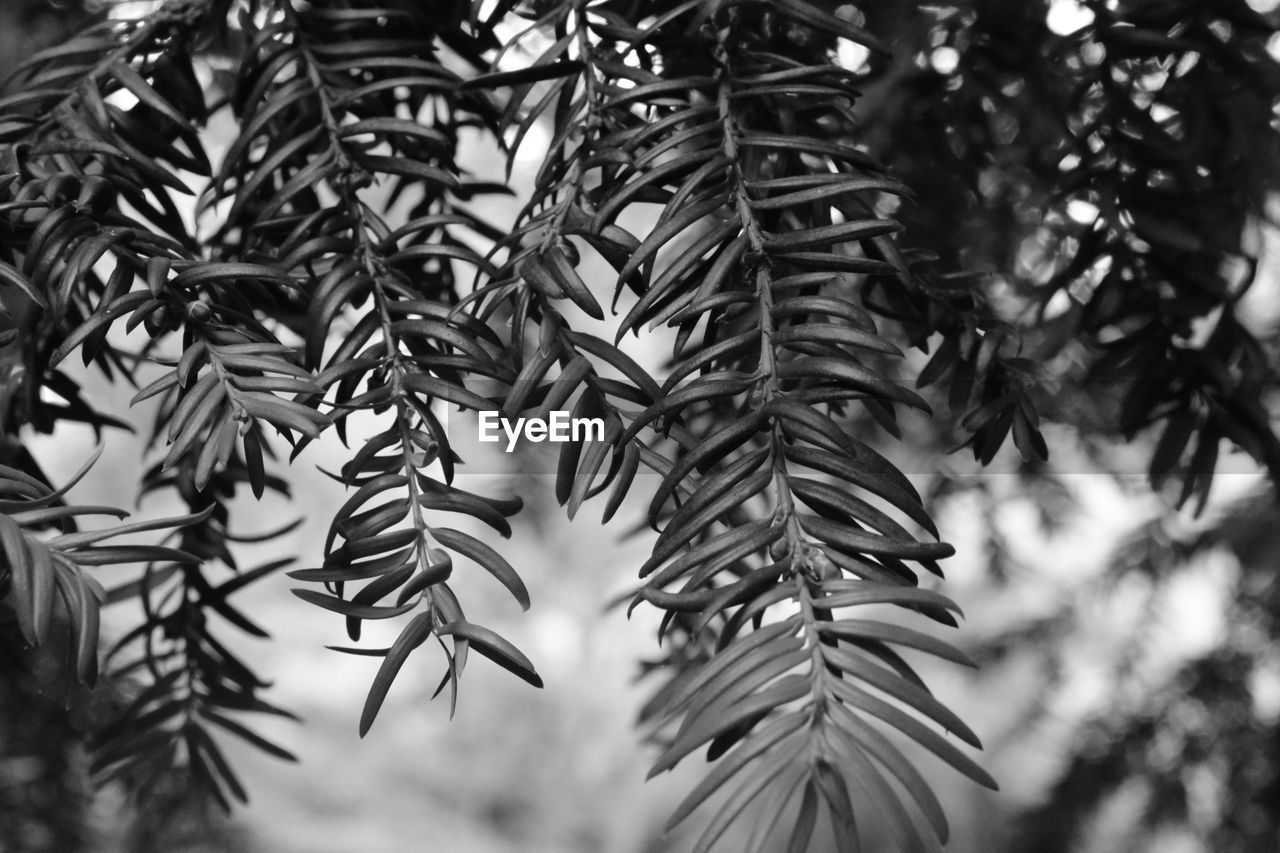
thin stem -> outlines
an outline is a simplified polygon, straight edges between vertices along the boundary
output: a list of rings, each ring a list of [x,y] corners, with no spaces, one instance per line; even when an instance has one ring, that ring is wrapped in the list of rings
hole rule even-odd
[[[387,292],[384,281],[390,275],[376,240],[371,238],[367,218],[371,213],[360,199],[356,184],[361,175],[346,151],[344,142],[339,135],[340,123],[336,117],[331,96],[320,72],[319,64],[303,39],[301,25],[291,0],[283,0],[282,8],[293,24],[294,45],[304,60],[303,64],[320,108],[323,124],[329,139],[329,150],[335,157],[334,169],[337,173],[334,182],[345,209],[357,212],[352,232],[357,245],[356,255],[370,278],[384,347],[384,364],[395,400],[397,428],[400,434],[400,450],[407,483],[412,521],[418,536],[416,548],[420,559],[425,552],[429,535],[422,509],[421,490],[415,478],[414,451],[410,434],[413,416],[406,400],[403,380],[405,372],[404,357],[393,329],[390,305],[393,299]]]
[[[760,331],[758,394],[763,406],[784,395],[780,388],[775,347],[774,303],[770,262],[761,227],[752,209],[738,143],[738,124],[734,112],[732,59],[727,45],[722,40],[716,47],[716,58],[719,64],[717,98],[718,113],[721,121],[724,153],[730,164],[734,209],[749,241],[754,272]],[[811,725],[816,729],[821,724],[827,699],[826,670],[817,629],[818,616],[813,605],[806,569],[811,546],[800,527],[794,499],[788,479],[781,427],[774,418],[769,429],[770,463],[773,472],[772,489],[775,497],[774,520],[785,526],[786,555],[791,561],[791,573],[806,633],[809,637],[812,706]],[[733,30],[729,27],[722,31],[727,34]]]

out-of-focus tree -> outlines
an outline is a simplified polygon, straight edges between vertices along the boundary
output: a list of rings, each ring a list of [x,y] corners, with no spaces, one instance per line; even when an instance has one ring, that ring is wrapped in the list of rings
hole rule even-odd
[[[537,687],[542,680],[517,646],[466,616],[450,582],[457,557],[481,567],[528,609],[531,595],[506,554],[448,519],[453,512],[507,537],[521,501],[470,494],[452,482],[460,459],[441,420],[447,407],[540,417],[565,409],[604,428],[560,447],[554,497],[573,515],[599,495],[607,518],[657,473],[646,521],[659,533],[631,605],[663,610],[664,656],[646,665],[661,683],[642,715],[662,749],[655,773],[704,748],[714,767],[672,818],[708,813],[699,851],[726,837],[740,849],[854,848],[862,813],[876,813],[895,848],[927,851],[948,837],[947,817],[898,734],[985,786],[995,783],[950,737],[978,747],[978,736],[930,692],[902,649],[964,663],[967,657],[911,621],[955,625],[955,604],[919,581],[954,550],[939,540],[932,509],[970,484],[933,476],[923,497],[911,477],[957,445],[988,465],[1007,443],[1047,517],[1068,503],[1041,425],[1081,438],[1091,466],[1105,470],[1116,439],[1149,440],[1149,481],[1176,506],[1205,507],[1221,452],[1236,447],[1273,475],[1280,473],[1280,444],[1270,423],[1276,370],[1274,325],[1248,313],[1277,174],[1277,17],[1241,0],[1003,0],[845,5],[813,0],[457,0],[171,0],[128,4],[22,63],[0,99],[0,428],[5,440],[0,481],[0,599],[28,658],[60,636],[62,671],[86,689],[110,675],[86,701],[93,774],[122,784],[140,801],[186,789],[226,805],[246,794],[218,739],[234,737],[286,760],[293,756],[245,725],[248,714],[290,715],[266,698],[267,682],[222,641],[226,630],[268,635],[232,596],[290,561],[240,567],[246,501],[289,494],[287,468],[323,430],[374,425],[333,476],[351,490],[312,566],[293,570],[300,599],[343,616],[353,642],[367,620],[406,619],[390,647],[339,649],[382,658],[359,724],[367,732],[402,666],[435,648],[451,698],[469,659],[480,655]],[[123,517],[115,508],[71,504],[24,447],[25,432],[77,421],[99,431],[147,421],[155,454],[139,485],[185,505],[182,517],[81,527],[84,517]],[[1091,796],[1144,773],[1160,714],[1149,705],[1115,712],[1102,725],[1123,748],[1081,751],[1059,786],[1073,828],[1100,802]],[[1240,717],[1248,691],[1234,642],[1187,668],[1150,701],[1214,705],[1239,723],[1214,730],[1240,750],[1258,733]],[[490,222],[480,211],[505,178],[458,168],[458,147],[485,136],[514,154],[542,126],[549,142],[515,223]],[[151,415],[101,412],[88,399],[71,356],[110,381],[132,383]],[[1277,825],[1267,809],[1222,812],[1222,843],[1247,845]],[[100,606],[139,601],[143,619],[106,651],[97,648]],[[653,377],[620,344],[629,332],[670,346],[670,364]],[[142,565],[135,579],[104,589],[97,566]],[[584,281],[583,257],[611,265],[611,281]],[[233,133],[214,163],[209,129],[220,122]],[[1167,787],[1157,789],[1152,815],[1177,814]],[[886,620],[855,615],[885,604]]]
[[[79,2],[56,2],[52,0],[12,0],[0,6],[0,75],[7,79],[19,64],[35,51],[66,40],[87,18],[87,12]]]

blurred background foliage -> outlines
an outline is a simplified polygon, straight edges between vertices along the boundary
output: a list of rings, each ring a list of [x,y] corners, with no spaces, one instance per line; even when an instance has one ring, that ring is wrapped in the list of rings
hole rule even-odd
[[[1268,0],[1127,0],[1120,2],[961,0],[957,2],[864,4],[865,26],[895,47],[895,60],[869,74],[858,109],[872,148],[924,200],[896,210],[932,288],[930,300],[896,306],[906,329],[950,329],[909,366],[945,388],[942,417],[903,422],[908,441],[884,448],[928,494],[944,537],[957,546],[946,590],[968,610],[960,645],[983,665],[970,677],[921,662],[922,672],[989,744],[988,765],[1005,790],[996,796],[942,776],[936,782],[955,824],[951,851],[1276,851],[1280,838],[1280,518],[1264,473],[1278,466],[1269,419],[1280,297],[1272,200],[1277,178],[1273,104],[1278,13]],[[92,790],[78,738],[97,704],[120,701],[112,683],[70,701],[53,667],[17,666],[12,646],[0,655],[0,851],[398,851],[429,832],[443,850],[652,852],[669,848],[659,829],[694,769],[642,784],[643,751],[632,725],[647,688],[634,682],[634,659],[652,654],[653,623],[641,612],[631,621],[599,604],[624,590],[649,543],[535,511],[553,501],[548,462],[528,457],[462,477],[497,482],[527,499],[514,539],[529,584],[544,591],[526,641],[550,689],[535,694],[482,670],[457,720],[420,712],[433,687],[425,673],[406,673],[370,738],[360,743],[350,725],[372,666],[322,653],[336,626],[318,610],[296,607],[280,579],[246,592],[246,607],[288,627],[271,642],[239,646],[275,682],[274,695],[307,721],[264,730],[300,756],[301,766],[280,764],[244,748],[231,756],[255,782],[253,803],[229,822],[175,799],[170,808],[135,814],[113,790]],[[36,48],[61,41],[85,12],[74,2],[7,0],[0,4],[0,75]],[[293,501],[279,512],[305,522],[273,547],[303,553],[324,535],[325,510],[340,501],[338,486],[310,469],[298,469]],[[76,492],[86,502],[124,502],[115,484],[133,481],[141,449],[115,434],[109,455]],[[63,427],[31,445],[54,482],[67,478],[94,443],[88,432]],[[1002,444],[1017,427],[1019,394],[1033,399],[1051,453],[1047,462]],[[105,411],[121,409],[123,391],[94,390]],[[1212,461],[1224,437],[1249,450]],[[326,435],[313,461],[343,458]],[[850,43],[840,59],[852,68],[868,62]],[[517,198],[528,193],[530,176],[516,171]],[[15,626],[0,624],[0,643],[13,643]],[[1080,344],[1079,330],[1096,333],[1098,347]]]

